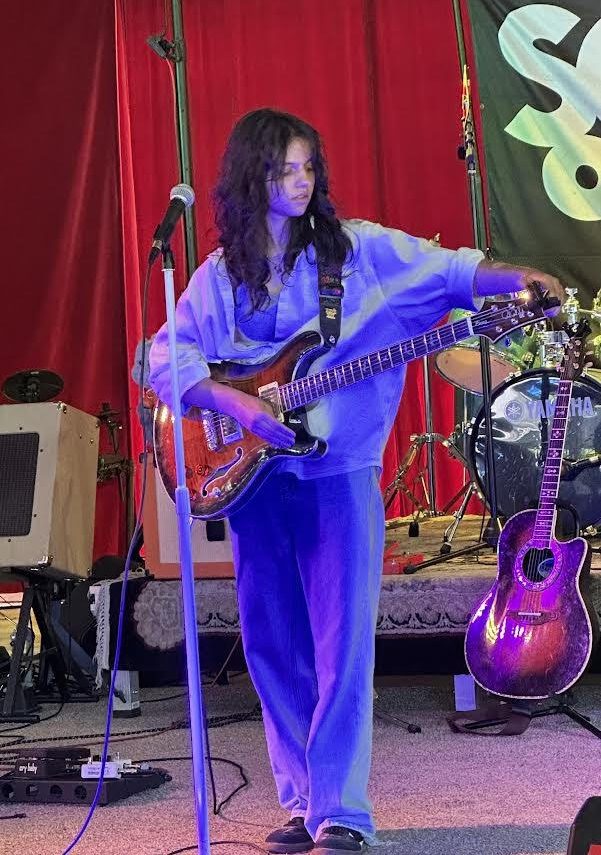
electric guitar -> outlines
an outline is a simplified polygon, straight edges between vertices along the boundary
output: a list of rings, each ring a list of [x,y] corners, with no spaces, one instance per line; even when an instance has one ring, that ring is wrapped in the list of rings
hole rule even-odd
[[[591,557],[589,544],[581,536],[562,542],[555,539],[556,507],[573,380],[580,374],[585,360],[584,341],[591,329],[585,320],[571,327],[564,325],[571,337],[567,344],[560,371],[554,412],[548,438],[538,509],[518,512],[508,520],[500,535],[498,546],[498,573],[494,585],[469,622],[465,639],[465,654],[468,667],[475,680],[487,691],[510,698],[545,698],[565,691],[581,676],[589,660],[594,639],[598,633],[596,614],[588,601],[587,586]]]
[[[291,448],[276,448],[248,431],[232,418],[211,410],[191,408],[183,422],[186,480],[190,495],[192,516],[202,519],[222,518],[240,508],[281,459],[324,455],[327,447],[324,441],[309,434],[305,418],[305,407],[326,395],[386,371],[394,369],[419,357],[442,350],[470,337],[485,336],[496,342],[514,330],[545,318],[546,313],[560,305],[558,300],[543,293],[536,284],[517,299],[492,303],[485,310],[402,342],[316,373],[307,374],[311,363],[325,351],[322,338],[318,332],[303,333],[294,339],[274,357],[259,365],[243,365],[225,362],[209,365],[211,378],[269,402],[276,416],[296,432],[296,441]],[[154,414],[154,441],[157,466],[167,492],[173,500],[177,482],[171,410],[159,401]]]

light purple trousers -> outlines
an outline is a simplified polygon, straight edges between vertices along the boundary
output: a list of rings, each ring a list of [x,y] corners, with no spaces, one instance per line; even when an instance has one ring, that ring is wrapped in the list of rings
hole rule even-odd
[[[371,805],[367,796],[372,740],[375,633],[383,562],[384,516],[378,470],[373,467],[345,474],[302,481],[289,473],[272,473],[248,504],[230,518],[243,643],[250,674],[261,701],[270,759],[281,805],[295,816],[304,816],[307,829],[315,839],[325,825],[344,825],[370,838],[374,831]]]

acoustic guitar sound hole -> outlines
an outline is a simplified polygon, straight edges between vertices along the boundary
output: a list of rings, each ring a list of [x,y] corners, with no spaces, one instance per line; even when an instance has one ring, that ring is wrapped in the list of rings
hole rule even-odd
[[[533,583],[540,583],[545,581],[552,572],[554,564],[554,557],[551,549],[540,549],[532,548],[527,551],[524,557],[522,568],[524,576],[527,580]]]

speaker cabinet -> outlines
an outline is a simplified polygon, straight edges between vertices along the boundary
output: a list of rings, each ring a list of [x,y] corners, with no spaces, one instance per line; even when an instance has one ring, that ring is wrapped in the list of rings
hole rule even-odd
[[[148,455],[146,491],[143,516],[145,561],[148,571],[158,578],[180,578],[178,535],[175,506],[165,490],[158,471]],[[234,572],[232,552],[228,521],[208,521],[196,520],[192,529],[192,554],[194,565],[194,574],[196,578],[234,578]]]
[[[580,809],[571,827],[567,855],[601,855],[601,797],[597,796],[588,799]]]
[[[0,568],[38,568],[41,575],[86,577],[92,562],[97,473],[99,424],[97,418],[62,403],[46,403],[0,405]]]

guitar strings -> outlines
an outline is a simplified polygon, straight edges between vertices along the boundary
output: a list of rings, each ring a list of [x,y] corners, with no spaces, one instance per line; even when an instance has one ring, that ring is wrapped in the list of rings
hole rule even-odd
[[[440,327],[435,327],[419,335],[382,349],[374,351],[361,357],[357,357],[345,363],[325,369],[325,372],[320,372],[283,384],[279,387],[281,391],[286,390],[286,394],[291,391],[290,388],[294,383],[298,383],[302,387],[303,381],[309,381],[311,377],[315,377],[322,373],[328,373],[340,368],[350,365],[352,371],[352,363],[363,361],[367,361],[371,365],[371,359],[383,351],[398,348],[401,356],[403,356],[402,349],[403,345],[416,339],[423,338],[425,343],[426,336],[433,333],[438,333],[440,342],[440,331],[454,327],[469,320],[473,321],[475,317],[478,322],[482,320],[488,320],[492,318],[500,321],[500,311],[515,309],[519,304],[515,301],[510,301],[509,304],[500,303],[495,307],[471,315],[453,322],[445,324]],[[545,318],[530,318],[527,323],[515,326],[494,339],[493,342],[537,321]],[[430,351],[426,348],[426,354],[415,354],[415,346],[413,359],[404,360],[398,365],[392,365],[388,367],[398,367],[437,350],[443,350],[454,345],[451,343],[445,347],[434,348]],[[464,336],[460,339],[461,341],[471,337],[478,337],[483,334],[473,329],[471,335]],[[293,407],[289,409],[294,409],[297,407]]]
[[[561,477],[561,461],[567,430],[567,425],[569,416],[568,409],[572,393],[573,382],[562,376],[563,364],[559,373],[555,407],[551,427],[551,435],[548,440],[545,463],[541,485],[541,493],[545,486],[545,477],[549,455],[550,445],[553,440],[553,433],[556,417],[566,422],[561,427],[563,438],[562,446],[559,457],[557,459],[559,470],[554,489],[557,494]],[[545,556],[546,550],[551,553],[546,559],[555,562],[555,556],[551,547],[557,519],[557,509],[555,504],[550,527],[544,538],[549,540],[547,546],[542,548],[535,547],[530,550],[530,554],[526,563],[526,579],[536,585],[539,572],[539,568]],[[527,610],[533,611],[538,607],[542,591],[530,589],[525,598]],[[565,406],[565,415],[558,415],[558,408],[560,413]],[[541,508],[542,497],[540,497],[537,515]],[[551,574],[547,574],[543,582]]]

